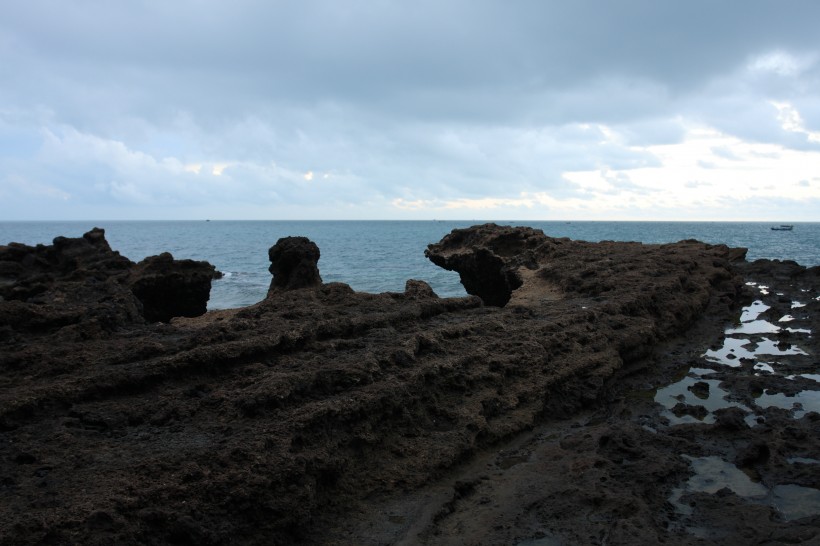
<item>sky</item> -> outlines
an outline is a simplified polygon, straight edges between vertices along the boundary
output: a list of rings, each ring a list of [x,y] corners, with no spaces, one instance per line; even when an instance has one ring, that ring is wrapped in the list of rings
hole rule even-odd
[[[366,0],[173,0],[28,0],[4,3],[0,20],[0,220],[186,219],[412,219],[820,221],[820,1],[515,0]]]

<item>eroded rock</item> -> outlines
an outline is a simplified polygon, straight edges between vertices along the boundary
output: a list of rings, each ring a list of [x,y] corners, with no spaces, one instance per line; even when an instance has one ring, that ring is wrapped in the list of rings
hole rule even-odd
[[[539,231],[483,225],[455,234],[429,249],[431,258],[458,269],[479,297],[437,298],[426,283],[409,281],[404,293],[364,294],[338,283],[322,284],[317,265],[320,250],[306,238],[285,238],[270,250],[273,283],[265,302],[239,310],[223,310],[161,324],[134,323],[103,338],[68,339],[57,330],[45,330],[36,336],[0,335],[0,431],[0,471],[5,497],[0,506],[0,543],[43,543],[327,543],[324,522],[377,495],[411,491],[438,478],[483,449],[531,429],[541,418],[571,415],[598,402],[613,374],[651,352],[657,341],[684,331],[711,302],[733,301],[744,284],[731,265],[731,249],[690,242],[671,245],[580,242],[549,238]],[[599,466],[625,469],[645,457],[641,446],[650,432],[639,428],[602,443],[578,430],[577,445],[592,445],[588,460],[579,460],[574,473],[554,472],[553,459],[545,457],[543,475],[553,476],[568,490]],[[19,470],[13,459],[23,451],[49,467],[47,478]],[[99,282],[138,307],[139,301],[119,277],[101,275]],[[0,303],[23,307],[6,316],[15,329],[23,312],[36,313],[36,304],[17,300]],[[576,493],[588,507],[606,501],[593,487]],[[95,296],[84,301],[88,311],[101,303]],[[646,475],[645,488],[657,488],[656,477]]]
[[[320,257],[320,251],[317,245],[305,237],[286,237],[278,240],[274,246],[270,248],[268,253],[271,264],[269,270],[273,276],[269,290],[269,294],[279,291],[285,291],[320,286],[322,281],[317,264]]]
[[[430,285],[424,281],[409,279],[411,280],[406,281],[404,295],[409,298],[417,299],[438,298],[438,297]]]
[[[445,269],[458,272],[467,293],[479,296],[488,305],[503,307],[508,303],[514,290],[520,287],[523,282],[518,270],[524,264],[533,265],[535,261],[535,250],[546,242],[547,238],[542,231],[529,228],[514,228],[488,224],[464,229],[456,229],[443,238],[441,242],[429,245],[424,254],[434,263]]]
[[[78,238],[56,237],[51,245],[31,246],[15,243],[0,247],[0,327],[8,331],[4,336],[14,338],[8,329],[23,333],[63,330],[64,337],[84,339],[98,337],[124,326],[169,319],[174,316],[195,316],[204,313],[209,296],[211,279],[216,275],[214,268],[206,262],[175,260],[169,254],[148,258],[138,265],[110,248],[103,229],[95,228]]]
[[[150,322],[167,322],[174,317],[195,317],[205,313],[210,295],[211,283],[217,274],[214,266],[205,261],[183,260],[175,260],[171,254],[166,252],[156,256],[148,257],[134,266],[129,275],[128,283],[132,292],[142,302],[144,318]]]

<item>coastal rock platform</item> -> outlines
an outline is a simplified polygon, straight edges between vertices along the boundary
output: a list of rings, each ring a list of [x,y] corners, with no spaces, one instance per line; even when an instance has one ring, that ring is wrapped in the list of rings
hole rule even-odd
[[[32,274],[33,259],[1,258],[33,254],[20,246],[0,247],[0,433],[0,544],[629,544],[644,543],[697,544],[720,537],[725,545],[770,536],[802,540],[819,536],[820,520],[812,514],[786,519],[773,504],[748,503],[731,489],[715,495],[682,486],[694,472],[687,458],[729,454],[764,479],[820,487],[820,475],[808,462],[797,472],[783,462],[796,443],[803,459],[820,458],[820,415],[809,411],[797,418],[772,407],[755,414],[770,425],[750,428],[742,416],[722,410],[712,424],[675,426],[652,397],[632,395],[674,377],[680,367],[701,355],[752,294],[748,276],[767,277],[783,285],[780,308],[803,294],[804,316],[817,316],[818,274],[795,264],[744,262],[745,250],[688,241],[663,245],[554,239],[537,230],[488,225],[455,231],[427,249],[429,259],[460,274],[470,297],[440,299],[425,282],[410,280],[404,293],[362,294],[341,283],[322,283],[316,264],[320,253],[310,241],[292,240],[271,249],[273,281],[267,299],[243,309],[149,315],[133,288],[141,270],[164,271],[156,264],[139,267],[108,249],[101,232],[89,232],[86,243],[101,247],[97,269],[64,262],[59,272]],[[725,380],[750,397],[762,388],[754,379],[726,376]],[[802,352],[816,355],[816,341],[805,341]]]

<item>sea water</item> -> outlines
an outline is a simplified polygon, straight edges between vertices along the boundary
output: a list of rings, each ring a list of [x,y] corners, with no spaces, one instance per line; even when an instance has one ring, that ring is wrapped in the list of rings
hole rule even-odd
[[[458,274],[440,269],[424,257],[425,248],[456,228],[464,228],[484,221],[142,221],[0,222],[0,243],[50,244],[55,236],[78,237],[94,227],[102,227],[112,248],[134,261],[163,252],[171,252],[175,257],[210,261],[225,276],[213,283],[209,308],[214,309],[247,306],[263,299],[271,279],[267,251],[279,238],[287,236],[307,236],[320,247],[319,269],[324,282],[345,282],[355,290],[368,292],[403,291],[406,279],[426,280],[440,296],[464,296]],[[646,243],[667,243],[688,239],[749,249],[748,260],[762,258],[792,260],[807,266],[820,265],[820,223],[796,223],[792,231],[772,231],[769,223],[714,222],[526,222],[496,221],[502,225],[526,225],[543,230],[549,236],[591,241],[638,241]]]

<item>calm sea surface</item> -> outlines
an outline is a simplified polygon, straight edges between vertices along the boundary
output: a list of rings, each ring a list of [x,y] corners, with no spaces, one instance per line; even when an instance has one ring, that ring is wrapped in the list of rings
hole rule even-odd
[[[106,237],[113,249],[135,261],[167,250],[175,257],[209,261],[225,274],[224,278],[214,282],[209,307],[213,309],[247,306],[263,299],[271,279],[267,251],[280,237],[297,235],[309,237],[319,246],[321,253],[319,268],[325,282],[346,282],[356,290],[370,292],[403,291],[406,279],[426,280],[440,296],[464,295],[457,274],[438,268],[423,256],[427,244],[437,242],[453,229],[483,223],[474,221],[91,221],[87,222],[0,222],[0,243],[50,244],[55,236],[78,237],[95,226],[106,229]],[[748,259],[768,258],[794,260],[806,266],[820,265],[820,223],[795,224],[793,231],[772,231],[769,223],[705,222],[498,222],[505,225],[526,225],[541,229],[550,236],[592,241],[608,240],[665,243],[688,239],[748,248]]]

